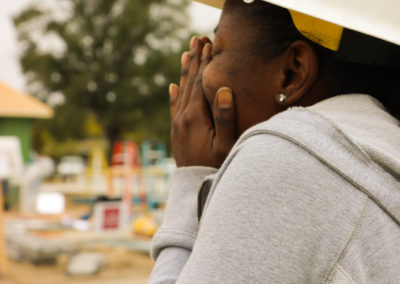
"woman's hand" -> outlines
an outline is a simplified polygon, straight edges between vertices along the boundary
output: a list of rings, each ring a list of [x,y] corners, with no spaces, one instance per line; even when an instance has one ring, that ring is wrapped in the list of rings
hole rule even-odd
[[[219,168],[225,159],[236,140],[234,98],[231,90],[227,87],[223,87],[218,90],[215,98],[212,111],[210,110],[203,92],[202,82],[203,72],[206,66],[211,60],[211,52],[212,47],[209,39],[205,37],[201,38],[194,37],[190,44],[191,51],[182,54],[182,75],[179,88],[176,84],[171,84],[169,92],[170,96],[171,120],[172,124],[171,129],[171,139],[172,151],[178,167],[187,166],[206,166]]]

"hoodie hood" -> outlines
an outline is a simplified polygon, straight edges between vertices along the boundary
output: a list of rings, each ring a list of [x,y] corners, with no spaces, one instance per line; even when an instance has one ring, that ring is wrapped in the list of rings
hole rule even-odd
[[[264,134],[277,136],[292,142],[309,153],[346,180],[356,188],[365,194],[400,226],[400,130],[399,121],[387,113],[381,104],[371,96],[365,95],[345,95],[330,98],[308,108],[296,107],[280,113],[266,121],[254,126],[243,133],[232,151],[240,150],[240,144],[252,136]],[[226,160],[220,170],[224,171],[224,164],[230,162]]]
[[[369,95],[357,94],[350,95],[344,95],[336,96],[318,103],[308,108],[310,110],[328,119],[333,123],[371,158],[376,163],[400,182],[400,121],[390,115],[379,101]]]

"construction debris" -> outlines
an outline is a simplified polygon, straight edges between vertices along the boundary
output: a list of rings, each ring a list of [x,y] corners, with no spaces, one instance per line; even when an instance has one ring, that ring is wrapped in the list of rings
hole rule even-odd
[[[81,253],[71,257],[68,263],[67,268],[67,275],[92,275],[98,273],[105,264],[106,263],[106,259],[105,255],[97,253]]]
[[[24,221],[8,223],[5,227],[5,231],[7,243],[7,254],[9,258],[18,261],[27,261],[35,265],[42,264],[51,264],[56,263],[57,257],[61,254],[73,254],[76,250],[73,246],[60,240],[44,239],[36,236],[29,231],[30,227],[34,224],[38,225],[38,222],[25,220]],[[44,225],[46,223],[40,223]]]

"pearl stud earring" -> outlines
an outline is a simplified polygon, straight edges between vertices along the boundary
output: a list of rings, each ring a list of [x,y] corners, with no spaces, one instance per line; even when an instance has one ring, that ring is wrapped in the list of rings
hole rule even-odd
[[[287,99],[287,95],[283,93],[280,93],[276,98],[279,104],[283,104],[285,103]]]

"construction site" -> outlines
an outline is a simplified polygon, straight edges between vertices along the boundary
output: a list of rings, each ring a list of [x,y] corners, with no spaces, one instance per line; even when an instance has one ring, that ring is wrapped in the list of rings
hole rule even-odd
[[[50,109],[35,100],[24,101],[25,97],[3,85],[1,117],[3,121],[0,138],[0,172],[2,193],[1,198],[0,224],[2,228],[0,238],[0,283],[146,283],[153,265],[149,255],[151,239],[161,222],[168,189],[170,176],[176,167],[173,159],[167,157],[164,145],[159,142],[144,141],[139,145],[132,141],[119,141],[114,143],[110,158],[100,144],[96,147],[91,147],[86,156],[64,156],[57,163],[50,157],[39,156],[26,164],[25,152],[31,150],[23,145],[29,137],[23,137],[14,125],[11,132],[7,132],[7,123],[24,121],[19,116],[24,104],[30,109],[29,119],[53,115]],[[13,93],[13,100],[20,98],[14,113],[5,93]]]
[[[56,168],[49,158],[40,158],[23,174],[20,185],[11,179],[6,186],[8,187],[3,201],[5,205],[0,218],[4,228],[1,238],[1,283],[85,283],[133,283],[146,283],[154,262],[149,257],[151,238],[161,222],[170,174],[175,167],[171,159],[161,158],[162,150],[147,150],[152,160],[144,167],[136,146],[133,142],[116,143],[111,166],[107,166],[101,151],[94,151],[87,164],[80,164],[71,157],[60,162]],[[54,173],[53,179],[47,180],[43,175]],[[141,147],[151,147],[145,144]],[[0,142],[8,139],[2,138]]]

